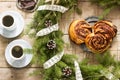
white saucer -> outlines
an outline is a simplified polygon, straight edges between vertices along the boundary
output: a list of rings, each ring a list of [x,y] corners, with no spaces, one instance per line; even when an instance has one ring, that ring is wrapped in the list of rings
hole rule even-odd
[[[24,20],[20,13],[19,13],[15,11],[6,11],[7,12],[3,12],[1,15],[0,13],[0,17],[6,14],[6,15],[10,14],[14,16],[15,17],[16,25],[17,26],[15,30],[13,31],[5,31],[2,33],[1,34],[2,36],[8,38],[12,38],[16,37],[23,31],[24,25]]]
[[[21,68],[26,66],[31,62],[33,55],[32,53],[27,53],[23,54],[26,56],[22,59],[20,60],[14,60],[13,57],[12,59],[10,55],[11,53],[10,49],[11,51],[11,47],[18,45],[22,46],[23,48],[32,49],[31,45],[27,42],[25,40],[19,39],[17,40],[12,41],[10,44],[9,43],[5,51],[5,57],[9,65],[11,65],[13,67],[17,68]]]

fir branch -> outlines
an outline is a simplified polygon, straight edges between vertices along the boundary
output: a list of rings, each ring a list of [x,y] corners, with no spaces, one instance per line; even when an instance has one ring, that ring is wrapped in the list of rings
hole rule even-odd
[[[81,15],[82,13],[81,9],[79,7],[75,7],[75,12],[76,10],[77,14]]]
[[[36,38],[34,45],[34,57],[33,59],[34,63],[35,63],[40,66],[42,66],[42,64],[55,55],[63,50],[64,44],[63,40],[62,39],[63,33],[59,30],[60,31],[56,31],[49,34],[45,36]],[[35,32],[37,32],[42,29],[45,28],[44,22],[49,19],[51,20],[53,24],[55,24],[60,21],[62,14],[60,12],[44,11],[37,11],[34,16],[34,20],[31,26],[31,28],[35,29]],[[57,62],[59,63],[50,68],[45,70],[43,70],[43,72],[45,76],[43,76],[43,79],[46,80],[52,80],[61,79],[62,77],[62,71],[61,69],[67,65],[68,67],[68,61],[65,63],[61,61],[62,62]],[[48,50],[46,46],[47,42],[51,39],[54,39],[56,43],[57,48],[56,48],[53,50]],[[71,5],[71,3],[67,4],[69,1],[65,1],[67,2],[65,4],[70,7],[69,4]],[[71,80],[75,77],[73,76],[72,75]],[[42,0],[43,5],[44,3],[44,1]],[[61,2],[60,0],[59,2]],[[65,60],[64,58],[63,60]],[[68,80],[70,80],[69,78]]]
[[[120,79],[120,67],[115,67],[117,68],[114,68],[113,72],[116,77]]]
[[[108,13],[109,15],[109,12],[114,8],[106,8],[106,10],[105,8],[102,14],[102,15],[99,16],[100,21],[101,20],[105,18]]]
[[[48,60],[55,55],[62,51],[63,51],[64,43],[64,41],[62,39],[63,33],[59,30],[54,32],[53,32],[45,36],[35,38],[34,42],[33,51],[34,55],[33,59],[33,63],[37,64],[37,65],[41,66]],[[43,69],[42,67],[41,72],[42,74],[40,75],[43,75],[43,79],[41,80],[75,80],[75,74],[74,60],[77,60],[77,57],[74,55],[65,54],[60,61],[48,69]],[[89,65],[87,62],[87,60],[85,60],[82,62],[80,64],[81,71],[84,78],[84,80],[99,80],[101,78],[101,74],[100,71],[108,68],[105,67],[108,66],[114,65],[115,69],[111,71],[117,76],[119,76],[117,71],[119,71],[120,70],[119,67],[120,66],[118,62],[114,61],[110,54],[104,53],[106,54],[101,57],[100,54],[98,58],[99,64],[97,65]],[[40,30],[45,28],[45,24],[44,26],[45,21],[50,19],[52,21],[53,25],[59,22],[61,18],[62,14],[60,12],[48,11],[45,10],[41,11],[36,11],[33,19],[34,19],[32,23],[31,24],[30,28],[35,30],[34,35]],[[79,13],[81,13],[80,9],[78,8],[77,8],[77,4],[78,0],[59,0],[56,2],[55,0],[54,4],[60,5],[69,8],[71,11],[75,9]],[[73,70],[73,74],[65,79],[62,75],[62,69],[67,66],[69,66]],[[119,1],[115,0],[116,1],[111,1],[111,3],[104,4],[106,1],[108,2],[108,0],[104,0],[102,1],[100,0],[95,0],[95,2],[99,2],[100,4],[100,5],[109,7],[110,9],[109,5],[113,5],[115,4],[119,5],[120,4]],[[55,40],[56,44],[57,47],[55,49],[51,50],[49,50],[46,46],[47,42],[52,39]],[[40,0],[38,6],[41,5],[47,4],[51,4],[51,2],[45,3],[45,0]],[[108,13],[110,10],[105,11]],[[34,73],[37,74],[38,72]],[[103,78],[101,79],[103,80]]]
[[[61,68],[67,67],[68,65],[64,62],[63,61],[59,61],[56,65],[60,67]]]
[[[61,60],[62,61],[66,63],[71,66],[72,65],[74,65],[74,60],[78,59],[77,58],[75,55],[65,54],[64,55]]]
[[[84,78],[89,78],[87,77],[91,78],[96,77],[100,77],[100,71],[104,68],[100,65],[80,65],[81,71]]]
[[[54,77],[60,79],[62,75],[62,68],[59,67],[55,65],[55,71],[54,69],[55,73],[54,75],[56,76],[57,77]]]
[[[96,4],[102,7],[104,11],[103,12],[101,16],[100,14],[100,19],[102,19],[106,17],[110,12],[111,10],[118,7],[119,9],[120,5],[120,1],[118,0],[89,0],[94,4]]]
[[[28,75],[31,76],[36,76],[41,74],[41,71],[39,70],[34,70],[33,72]]]
[[[116,61],[114,60],[114,56],[111,56],[110,51],[106,51],[106,52],[102,54],[104,55],[97,54],[96,57],[97,61],[104,66],[109,66],[116,65]]]

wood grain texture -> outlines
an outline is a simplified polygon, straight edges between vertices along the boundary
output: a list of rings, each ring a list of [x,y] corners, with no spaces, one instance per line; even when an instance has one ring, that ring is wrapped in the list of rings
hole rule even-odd
[[[33,76],[29,75],[32,74],[33,71],[37,69],[39,70],[39,68],[25,68],[21,69],[9,68],[0,68],[0,80],[42,80],[41,77],[42,76]]]
[[[67,12],[61,17],[60,24],[60,28],[64,34],[63,39],[65,42],[65,49],[64,47],[65,53],[70,54],[76,54],[79,58],[80,62],[83,58],[87,58],[91,59],[91,62],[95,62],[95,59],[94,54],[89,54],[83,51],[81,47],[80,49],[80,46],[75,44],[76,43],[71,42],[71,40],[69,38],[68,31],[70,23],[74,20],[79,19],[84,19],[90,16],[97,16],[101,14],[103,10],[99,7],[90,3],[89,0],[79,0],[78,5],[82,10],[82,15],[80,15],[76,14],[73,10],[73,13],[71,15]],[[1,36],[0,37],[0,80],[42,80],[40,75],[38,76],[29,76],[29,75],[33,70],[38,69],[39,71],[39,69],[36,65],[32,64],[34,65],[29,64],[26,68],[18,69],[13,68],[10,66],[8,64],[5,59],[5,49],[8,44],[12,41],[16,39],[23,39],[27,41],[32,45],[34,44],[32,39],[30,38],[26,35],[22,34],[22,35],[17,37],[13,39],[7,39]],[[111,47],[110,48],[111,54],[114,55],[115,55],[116,60],[120,60],[120,14],[119,16],[120,11],[117,9],[115,10],[113,10],[107,17],[107,19],[112,21],[117,27],[118,31],[116,38],[114,39]],[[0,13],[4,12],[5,11],[11,10],[19,12],[23,17],[25,21],[25,24],[24,29],[27,29],[28,26],[27,25],[32,21],[34,13],[26,13],[20,10],[16,7],[16,0],[0,0]]]

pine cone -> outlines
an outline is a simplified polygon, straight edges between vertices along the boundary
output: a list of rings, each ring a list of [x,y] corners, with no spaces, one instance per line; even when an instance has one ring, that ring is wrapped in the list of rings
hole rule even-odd
[[[47,45],[48,49],[52,49],[51,50],[55,48],[56,48],[56,44],[54,40],[49,40],[51,41],[48,41]]]
[[[46,20],[44,24],[47,28],[48,27],[52,26],[52,21],[50,20]]]
[[[68,77],[71,75],[72,75],[72,69],[71,71],[70,67],[66,67],[61,71],[63,72],[63,76]]]

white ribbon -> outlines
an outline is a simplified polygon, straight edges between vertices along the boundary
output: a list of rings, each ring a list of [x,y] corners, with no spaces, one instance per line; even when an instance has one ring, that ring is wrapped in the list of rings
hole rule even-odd
[[[62,56],[64,55],[64,51],[62,51],[62,52],[54,56],[43,64],[44,69],[48,69],[49,68],[61,60]]]
[[[112,79],[114,75],[111,73],[109,73],[105,75],[106,78],[110,80]]]
[[[79,65],[77,61],[74,61],[75,68],[75,72],[76,80],[83,80],[81,72]]]
[[[37,36],[43,36],[48,34],[54,31],[57,31],[59,28],[58,24],[55,24],[55,25],[45,28],[39,31],[36,35]]]
[[[45,3],[52,1],[50,0],[45,0]]]
[[[120,80],[111,73],[109,73],[105,75],[106,78],[110,80]]]
[[[107,79],[112,80],[120,80],[118,78],[114,76],[111,72],[106,71],[104,72],[105,71],[100,71],[104,77],[105,76]]]
[[[56,5],[41,5],[43,6],[39,6],[37,10],[39,11],[40,10],[49,10],[54,11],[58,11],[62,13],[66,12],[66,11],[69,9],[62,6]]]

